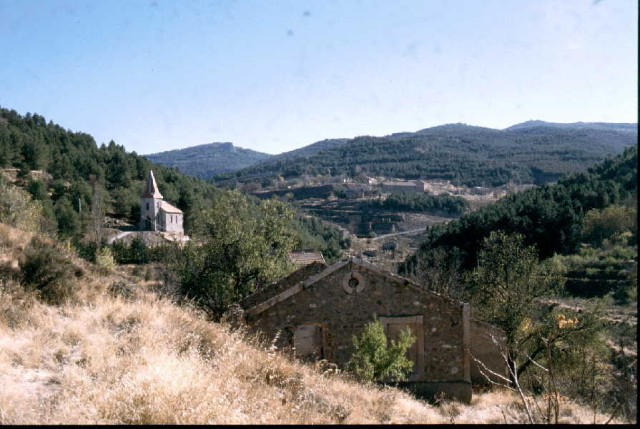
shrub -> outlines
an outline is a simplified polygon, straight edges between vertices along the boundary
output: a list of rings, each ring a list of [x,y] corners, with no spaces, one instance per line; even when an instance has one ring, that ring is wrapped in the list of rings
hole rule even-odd
[[[72,297],[74,290],[74,268],[69,258],[53,246],[36,236],[30,241],[23,254],[20,265],[21,271],[20,280],[23,285],[36,291],[42,300],[50,304],[59,304]]]
[[[43,219],[43,208],[41,202],[32,200],[30,194],[19,188],[7,183],[0,176],[0,223],[4,223],[29,232],[40,232]]]
[[[110,248],[104,247],[96,251],[96,265],[102,270],[107,273],[108,273],[114,270],[116,266],[116,263]]]
[[[380,321],[376,320],[367,324],[360,336],[354,336],[353,341],[355,350],[346,368],[362,381],[406,381],[408,375],[415,364],[406,357],[406,353],[416,340],[409,331],[403,332],[397,342],[393,340],[388,341],[383,326]]]

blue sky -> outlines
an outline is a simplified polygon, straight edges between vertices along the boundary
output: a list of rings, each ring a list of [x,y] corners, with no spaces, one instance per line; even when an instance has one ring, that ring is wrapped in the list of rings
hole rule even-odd
[[[638,67],[638,6],[636,0],[388,0],[384,1],[226,0],[209,1],[123,0],[0,0],[0,106],[22,113],[35,112],[70,130],[91,133],[99,144],[113,140],[130,151],[145,154],[215,142],[232,142],[237,146],[274,154],[302,147],[322,139],[387,134],[458,122],[500,129],[531,119],[559,122],[595,121],[637,123]]]

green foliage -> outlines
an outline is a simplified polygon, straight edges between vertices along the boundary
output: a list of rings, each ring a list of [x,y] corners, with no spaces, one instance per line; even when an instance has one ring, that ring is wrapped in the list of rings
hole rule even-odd
[[[114,260],[113,254],[110,248],[105,246],[97,250],[95,256],[96,261],[96,265],[102,270],[107,273],[111,272],[115,269],[116,265],[115,258]]]
[[[437,225],[428,229],[425,238],[418,251],[399,268],[400,274],[409,274],[416,269],[418,259],[431,258],[430,252],[439,247],[446,251],[459,252],[462,257],[461,266],[463,270],[469,270],[476,266],[478,252],[483,240],[493,231],[502,230],[506,232],[523,234],[525,245],[535,245],[542,260],[557,254],[568,254],[576,252],[582,239],[582,225],[585,214],[591,210],[603,208],[630,198],[634,199],[637,194],[637,147],[632,147],[616,158],[606,161],[583,174],[568,177],[555,184],[529,190],[506,197],[496,203],[466,215],[445,225]]]
[[[32,180],[28,182],[26,189],[32,196],[34,200],[44,200],[48,199],[47,190],[46,184],[39,180]]]
[[[50,304],[60,304],[72,297],[75,289],[74,280],[74,268],[69,258],[53,246],[36,236],[29,243],[25,250],[20,262],[21,274],[21,283],[27,287],[34,289],[42,300]]]
[[[479,257],[479,265],[471,274],[471,299],[474,305],[476,316],[503,329],[506,335],[504,354],[511,373],[510,379],[513,384],[523,376],[534,388],[545,388],[543,381],[536,387],[536,380],[544,380],[550,376],[559,377],[579,368],[581,353],[601,346],[602,317],[597,308],[591,308],[589,312],[580,312],[543,303],[563,285],[563,278],[557,262],[552,260],[544,264],[538,264],[534,248],[524,246],[522,236],[495,232],[485,239]],[[547,368],[540,374],[541,367]]]
[[[273,157],[271,155],[243,148],[235,147],[230,143],[212,143],[187,148],[148,155],[146,157],[153,162],[159,164],[169,167],[174,167],[185,174],[207,180],[218,174],[226,173],[250,166]]]
[[[172,169],[155,164],[134,153],[127,153],[124,147],[112,141],[99,146],[89,134],[72,132],[45,120],[42,116],[29,113],[23,116],[12,110],[0,108],[0,168],[20,168],[25,175],[30,170],[44,169],[54,178],[49,184],[35,180],[28,183],[28,189],[41,204],[45,219],[50,220],[44,226],[66,237],[80,238],[90,218],[93,192],[89,182],[94,181],[103,192],[101,199],[102,206],[100,212],[137,223],[139,214],[139,198],[148,171],[152,169],[165,198],[185,213],[184,227],[188,233],[193,223],[191,218],[194,213],[209,206],[211,200],[218,191],[214,186],[201,180],[185,176]],[[58,208],[56,202],[63,198],[69,201],[81,224],[78,228],[70,213],[68,204]]]
[[[397,342],[393,340],[387,340],[382,323],[378,319],[367,324],[361,334],[353,337],[354,351],[347,367],[359,380],[364,381],[383,382],[406,381],[408,375],[415,364],[407,358],[406,354],[416,340],[409,331],[403,331]]]
[[[40,201],[34,201],[28,193],[12,185],[6,183],[2,177],[0,177],[0,223],[4,223],[25,231],[32,232],[42,232],[43,228],[44,218],[42,204]]]
[[[63,238],[68,237],[75,237],[81,232],[81,220],[79,215],[73,208],[72,204],[65,196],[57,200],[54,206],[56,220],[57,222],[59,235]]]
[[[371,208],[375,208],[389,210],[418,212],[441,213],[451,216],[458,216],[463,214],[468,207],[468,203],[463,198],[446,195],[435,195],[407,193],[399,193],[391,195],[383,201],[378,200],[367,202]]]
[[[604,240],[611,238],[618,234],[629,232],[629,242],[635,242],[637,238],[637,232],[636,211],[631,207],[629,207],[614,204],[602,209],[592,209],[585,214],[582,231],[583,239],[585,242],[596,246],[602,245]]]
[[[604,239],[606,246],[598,247],[584,247],[576,254],[563,256],[558,254],[552,260],[561,267],[566,279],[565,292],[572,296],[589,298],[596,297],[602,297],[610,293],[618,304],[630,303],[637,292],[633,271],[637,269],[637,246],[628,246],[626,238],[622,237],[617,242]]]
[[[609,397],[612,393],[612,386],[608,385],[612,379],[608,364],[610,354],[603,335],[604,326],[600,303],[585,306],[579,313],[572,309],[557,307],[543,309],[536,318],[524,320],[520,328],[521,342],[516,354],[512,355],[521,383],[527,386],[535,393],[545,393],[552,396],[554,392],[591,402]]]
[[[520,347],[519,329],[524,319],[533,315],[535,299],[545,296],[551,295],[562,286],[562,279],[560,275],[539,265],[535,248],[524,246],[524,237],[519,234],[510,235],[497,230],[484,240],[478,259],[478,267],[470,274],[471,297],[477,316],[503,329],[507,337],[507,344],[510,350],[516,350]]]
[[[229,192],[220,195],[216,200],[213,208],[203,212],[198,219],[196,236],[200,244],[189,243],[183,250],[177,268],[182,294],[197,301],[209,309],[214,317],[220,317],[231,304],[245,297],[260,287],[285,275],[293,268],[289,260],[289,254],[296,245],[296,240],[290,229],[294,214],[286,205],[275,200],[256,202],[242,197],[238,192]]]
[[[520,129],[498,130],[456,124],[430,128],[413,133],[403,133],[382,137],[361,136],[348,140],[329,141],[312,149],[300,150],[290,154],[283,154],[272,159],[220,178],[227,181],[231,175],[240,181],[262,181],[266,177],[298,177],[302,175],[326,175],[355,177],[360,174],[411,179],[427,178],[451,180],[454,184],[472,186],[499,186],[509,182],[541,184],[556,180],[564,174],[582,172],[588,166],[620,152],[626,147],[635,146],[637,142],[637,127],[630,126],[628,130],[580,129],[545,127],[531,127]]]
[[[343,237],[342,231],[315,217],[309,216],[304,216],[297,219],[293,222],[292,229],[297,237],[299,243],[294,250],[301,251],[320,251],[327,262],[330,264],[339,260],[343,250],[350,246],[350,240]]]
[[[158,251],[153,249],[149,249],[140,237],[136,236],[129,244],[121,241],[117,241],[113,243],[112,248],[113,255],[116,261],[120,264],[144,264],[153,260],[154,260],[153,256],[160,255]]]

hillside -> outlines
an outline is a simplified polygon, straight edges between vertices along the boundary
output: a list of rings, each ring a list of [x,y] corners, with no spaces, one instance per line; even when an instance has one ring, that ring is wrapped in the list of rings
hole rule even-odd
[[[449,401],[436,406],[418,400],[399,390],[360,384],[322,366],[303,365],[270,349],[271,339],[250,337],[230,324],[208,322],[199,311],[187,305],[179,305],[164,296],[160,281],[143,280],[141,272],[152,271],[151,265],[130,270],[90,264],[67,252],[60,244],[46,240],[38,252],[55,252],[63,270],[73,274],[68,280],[73,287],[70,294],[58,302],[46,302],[22,281],[33,254],[32,235],[0,223],[0,384],[0,424],[374,424],[519,423],[527,420],[516,393],[501,390],[478,393],[469,406]],[[560,423],[606,423],[610,416],[595,415],[587,408],[563,398]]]
[[[477,186],[500,186],[509,182],[542,184],[554,181],[565,174],[580,172],[609,156],[615,155],[637,142],[637,124],[601,124],[597,123],[557,124],[534,122],[502,130],[455,124],[434,127],[411,133],[398,133],[383,137],[360,136],[346,141],[338,140],[322,146],[322,150],[306,153],[302,150],[297,157],[276,157],[232,174],[220,175],[214,180],[223,181],[233,179],[240,182],[263,181],[278,176],[286,178],[323,175],[355,177],[359,175],[394,177],[408,179],[446,179],[456,185]]]
[[[506,130],[522,130],[536,128],[551,128],[574,129],[597,129],[633,133],[637,133],[637,124],[627,123],[615,123],[593,122],[561,123],[555,123],[536,120],[532,120],[508,127]]]
[[[326,139],[301,148],[275,155],[272,160],[277,160],[294,159],[302,157],[308,157],[320,152],[326,150],[341,146],[347,143],[350,140],[342,138],[344,139]]]
[[[139,218],[139,198],[148,171],[152,168],[166,200],[183,211],[185,215],[185,228],[189,234],[193,214],[210,205],[209,201],[221,192],[213,185],[152,162],[135,153],[127,152],[124,147],[112,141],[107,144],[98,145],[93,137],[87,133],[70,131],[37,114],[20,115],[16,111],[0,107],[0,169],[16,170],[17,181],[25,186],[35,198],[42,202],[52,230],[65,237],[76,237],[84,232],[90,220],[92,206],[100,206],[99,212],[135,223]],[[31,175],[32,171],[38,172],[36,176]]]
[[[405,274],[413,269],[422,257],[437,248],[460,251],[461,262],[464,269],[470,269],[476,265],[478,250],[482,241],[492,231],[499,230],[524,234],[526,245],[535,245],[542,260],[557,254],[568,254],[577,252],[580,246],[581,234],[580,230],[586,213],[594,209],[602,209],[613,204],[632,204],[637,198],[637,147],[630,147],[622,154],[595,165],[585,173],[565,177],[556,184],[540,187],[505,197],[496,203],[466,215],[445,225],[434,227],[429,230],[417,253],[411,256],[399,270]]]
[[[261,204],[257,200],[235,193],[228,194],[203,180],[183,174],[176,170],[150,161],[142,156],[126,151],[124,147],[113,142],[98,145],[90,134],[69,131],[37,114],[28,113],[23,116],[14,111],[0,107],[0,188],[7,181],[23,187],[41,205],[45,216],[43,228],[50,234],[70,240],[78,247],[90,234],[98,241],[103,238],[107,220],[129,229],[136,228],[140,217],[140,197],[148,172],[152,169],[165,200],[184,212],[184,227],[187,235],[193,235],[199,216],[219,203],[221,198],[246,201],[254,208]],[[331,261],[341,253],[340,243],[330,238],[338,234],[337,230],[316,225],[304,220],[295,219],[290,226],[300,238],[300,250],[323,251]],[[243,154],[250,153],[229,144],[219,144],[216,148],[226,154]]]
[[[147,159],[158,164],[175,168],[184,174],[207,180],[217,175],[243,169],[270,159],[272,155],[234,146],[232,143],[210,143],[186,148],[145,155],[142,155]]]

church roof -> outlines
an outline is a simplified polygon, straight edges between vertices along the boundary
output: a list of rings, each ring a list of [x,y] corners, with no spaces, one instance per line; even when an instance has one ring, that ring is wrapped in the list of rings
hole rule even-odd
[[[161,201],[163,202],[160,202],[160,209],[165,212],[174,214],[176,213],[180,214],[184,213],[181,210],[170,204],[165,201]]]
[[[154,176],[152,170],[150,170],[148,175],[146,184],[142,198],[151,198],[162,199],[163,197],[160,192],[156,183],[155,177]]]

